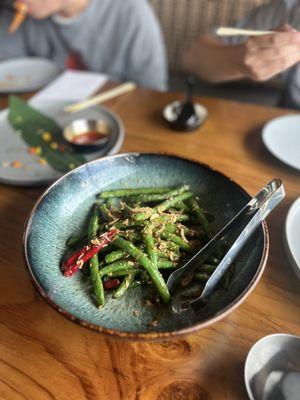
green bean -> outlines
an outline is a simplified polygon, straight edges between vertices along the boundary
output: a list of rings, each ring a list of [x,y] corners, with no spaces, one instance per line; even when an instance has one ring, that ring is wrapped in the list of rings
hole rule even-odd
[[[165,200],[166,199],[170,197],[169,194],[171,192],[168,192],[164,193],[160,193],[142,194],[132,197],[131,200],[136,202],[137,204],[146,203],[152,203]]]
[[[98,265],[98,255],[96,254],[91,258],[90,263],[90,274],[93,286],[94,292],[99,308],[103,307],[105,303],[104,290],[101,278],[99,274]]]
[[[184,222],[189,221],[190,217],[188,215],[184,214],[178,214],[174,215],[176,216],[176,222]]]
[[[129,288],[129,289],[133,289],[137,287],[139,287],[145,284],[145,283],[147,283],[142,280],[136,280],[134,281],[133,281]]]
[[[132,257],[136,259],[142,267],[144,267],[153,281],[154,284],[164,303],[168,303],[170,300],[170,294],[166,284],[162,276],[158,270],[144,253],[131,243],[127,241],[120,237],[117,237],[113,242],[115,246],[119,247],[129,253]]]
[[[200,272],[206,273],[210,273],[211,274],[216,269],[216,265],[204,264],[200,267],[199,268]]]
[[[193,193],[188,191],[184,191],[184,192],[168,199],[158,205],[152,209],[151,208],[149,212],[143,212],[137,213],[133,215],[133,219],[138,220],[142,220],[150,218],[152,215],[156,214],[160,214],[167,210],[167,209],[171,207],[178,202],[191,198],[193,195]],[[187,188],[185,187],[181,187],[185,190]]]
[[[89,224],[88,231],[88,237],[89,241],[97,237],[97,234],[99,226],[99,214],[98,209],[95,205],[94,208],[93,215],[92,217]]]
[[[187,213],[190,212],[190,207],[182,201],[177,203],[174,206],[175,209],[178,210],[183,211]]]
[[[104,276],[111,278],[113,278],[125,276],[131,273],[135,273],[136,274],[140,272],[140,270],[136,268],[130,268],[123,270],[119,270],[112,272],[111,272]]]
[[[103,220],[106,221],[110,221],[113,217],[111,213],[108,209],[105,203],[99,203],[98,206]]]
[[[117,207],[119,200],[113,197],[106,199],[106,204],[108,208],[111,212],[111,210],[115,210],[119,207]]]
[[[135,189],[122,189],[116,190],[104,191],[98,196],[101,198],[121,197],[125,197],[136,196],[142,194],[153,194],[169,192],[172,189],[168,188],[139,188]]]
[[[119,232],[119,236],[123,237],[127,239],[132,242],[138,242],[142,240],[140,233],[134,231],[130,231],[131,230],[127,231],[121,231]]]
[[[105,256],[105,261],[107,264],[112,263],[121,259],[125,257],[127,253],[122,250],[118,249],[111,252]]]
[[[133,228],[137,227],[141,227],[145,226],[145,221],[135,221],[128,219],[124,219],[126,220],[118,221],[113,224],[115,228],[120,229],[120,230]]]
[[[168,257],[169,252],[166,250],[169,250],[179,255],[180,249],[179,245],[173,242],[169,241],[162,240],[160,239],[158,243],[158,247],[160,251],[162,254],[158,256],[163,256],[163,257],[167,255]]]
[[[176,213],[170,213],[156,214],[158,213],[151,215],[151,222],[155,223],[156,224],[175,223],[176,222],[185,222],[189,220],[189,216],[184,214]],[[142,223],[143,221],[144,225],[147,221],[142,220],[140,221],[136,221]]]
[[[168,269],[175,268],[175,263],[166,259],[159,259],[157,263],[158,270],[159,269]]]
[[[165,193],[160,193],[142,194],[138,195],[133,199],[142,203],[144,203],[155,202],[165,200],[178,195],[187,190],[190,188],[186,185],[183,186],[169,191]]]
[[[155,246],[154,239],[152,235],[152,228],[149,226],[147,226],[143,231],[143,237],[146,248],[146,250],[147,254],[154,266],[157,266],[157,262],[158,258],[157,250]]]
[[[125,276],[125,277],[117,289],[113,294],[114,299],[115,298],[118,298],[122,296],[130,286],[133,282],[135,277],[135,273],[129,273],[129,274]]]
[[[206,273],[197,272],[194,274],[194,278],[203,282],[206,282],[209,278],[210,276]]]
[[[82,243],[83,242],[87,242],[87,236],[82,236],[74,235],[69,237],[66,242],[67,247],[71,247],[71,248],[76,246]]]
[[[104,290],[100,274],[99,273],[99,267],[98,254],[95,254],[90,260],[90,274],[93,286],[94,292],[99,308],[103,307],[105,303]],[[89,224],[88,233],[89,241],[96,237],[97,235],[99,220],[98,212],[98,208],[94,206],[94,212]]]
[[[195,198],[194,198],[190,200],[190,202],[191,208],[199,224],[200,224],[204,231],[207,237],[210,238],[212,237],[212,233],[210,225],[207,219],[203,210]]]
[[[175,225],[167,224],[165,225],[165,229],[164,231],[168,233],[179,233],[183,232],[184,235],[192,237],[201,237],[199,233],[199,232],[192,230],[181,224]]]
[[[166,232],[163,232],[161,236],[164,239],[166,239],[171,241],[178,245],[181,249],[187,252],[189,252],[191,251],[191,247],[189,243],[188,243],[179,236],[178,236],[174,234],[170,234]]]
[[[168,199],[159,205],[154,208],[158,213],[161,213],[165,211],[169,208],[173,206],[177,203],[190,198],[193,196],[193,193],[188,191],[183,191],[182,193],[175,196],[169,199]],[[182,189],[186,189],[186,187],[182,187]]]
[[[145,285],[152,285],[153,283],[153,281],[146,281],[142,279],[137,279],[139,280],[136,280],[131,284],[129,289],[133,289],[140,286]]]
[[[126,203],[122,202],[121,203],[121,208],[123,212],[124,210],[125,214],[130,216],[133,212],[133,208]]]
[[[108,275],[111,273],[118,271],[122,271],[130,269],[135,266],[135,263],[133,261],[123,260],[119,260],[119,261],[112,263],[106,266],[100,270],[100,274],[101,276]]]

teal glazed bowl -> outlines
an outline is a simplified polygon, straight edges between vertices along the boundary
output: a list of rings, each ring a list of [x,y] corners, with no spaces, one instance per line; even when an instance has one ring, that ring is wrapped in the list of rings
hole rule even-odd
[[[236,260],[233,277],[227,289],[218,289],[206,308],[196,313],[192,310],[176,313],[169,307],[153,307],[145,306],[146,288],[129,289],[121,299],[108,298],[105,307],[100,310],[95,306],[89,277],[82,273],[78,273],[68,278],[63,276],[60,269],[60,262],[67,249],[65,245],[67,238],[84,229],[87,223],[91,207],[98,193],[104,190],[123,188],[190,185],[191,189],[200,197],[203,207],[215,216],[213,228],[216,232],[243,207],[250,197],[240,186],[219,172],[201,163],[170,155],[129,153],[99,159],[81,166],[65,175],[48,188],[35,205],[27,221],[24,236],[24,250],[28,271],[33,284],[45,300],[59,312],[76,323],[113,336],[144,340],[167,339],[199,330],[222,318],[239,305],[251,291],[262,275],[266,263],[268,251],[268,235],[265,223],[255,232]],[[152,322],[159,321],[155,327]]]

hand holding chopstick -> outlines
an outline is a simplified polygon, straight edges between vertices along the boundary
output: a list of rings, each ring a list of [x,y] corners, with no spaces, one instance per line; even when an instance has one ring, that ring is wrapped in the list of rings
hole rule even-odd
[[[252,30],[227,27],[221,27],[216,30],[217,36],[247,36],[246,40],[240,42],[236,45],[224,45],[223,52],[228,52],[228,59],[230,59],[232,64],[230,71],[237,71],[236,75],[238,79],[250,79],[256,81],[265,81],[286,70],[300,61],[300,33],[288,25],[286,25],[277,30]],[[224,68],[220,61],[220,69]]]
[[[66,107],[65,107],[64,111],[69,113],[73,113],[107,101],[113,98],[129,92],[135,89],[137,86],[136,84],[131,82],[127,82],[116,87],[99,94],[95,96],[77,103],[72,104]]]

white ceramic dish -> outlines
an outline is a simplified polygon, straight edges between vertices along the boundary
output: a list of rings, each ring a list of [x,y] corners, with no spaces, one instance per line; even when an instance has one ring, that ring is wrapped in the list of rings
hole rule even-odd
[[[63,175],[63,174],[51,168],[48,164],[41,166],[28,152],[28,146],[16,133],[14,129],[10,124],[8,120],[8,110],[0,111],[0,182],[16,185],[24,186],[41,185],[51,182]],[[106,145],[98,151],[85,155],[86,160],[90,161],[106,155],[112,155],[117,153],[120,149],[123,143],[125,134],[123,124],[119,117],[111,111],[103,107],[93,107],[74,114],[67,114],[63,112],[64,107],[73,101],[42,101],[37,99],[30,102],[30,104],[40,111],[52,118],[63,128],[71,123],[74,119],[93,119],[97,120],[102,119],[112,126],[110,138]],[[13,168],[9,166],[15,159],[20,162],[27,168]]]
[[[35,91],[41,88],[49,83],[58,76],[61,71],[58,66],[49,60],[35,57],[29,57],[25,58],[18,58],[0,62],[0,93],[19,93]]]
[[[268,122],[264,127],[262,133],[262,140],[267,149],[277,158],[284,163],[296,169],[300,170],[300,115],[290,115],[276,118]]]
[[[162,113],[164,118],[167,122],[172,124],[177,118],[177,114],[176,114],[175,110],[179,108],[181,102],[177,101],[173,101],[175,102],[169,104],[165,106]],[[199,120],[197,127],[200,127],[205,121],[207,119],[208,113],[207,109],[202,105],[198,103],[194,103],[193,106],[194,104],[195,111]]]
[[[284,236],[286,251],[289,258],[290,263],[294,271],[300,280],[300,196],[292,205],[289,210],[287,216],[285,224],[285,236]]]
[[[288,334],[273,334],[262,338],[256,342],[249,352],[246,360],[244,374],[246,388],[250,400],[298,400],[300,389],[300,337]]]

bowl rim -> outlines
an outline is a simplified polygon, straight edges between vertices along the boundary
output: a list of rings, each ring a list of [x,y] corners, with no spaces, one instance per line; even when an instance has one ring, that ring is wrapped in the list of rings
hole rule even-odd
[[[255,400],[253,393],[250,386],[249,373],[249,366],[250,360],[256,350],[257,346],[261,343],[269,340],[275,337],[294,339],[300,342],[300,336],[288,333],[274,333],[262,337],[259,339],[253,344],[248,352],[245,363],[244,368],[244,381],[246,389],[248,395],[250,400]]]
[[[114,155],[106,156],[81,165],[61,177],[53,183],[40,195],[28,216],[24,225],[23,240],[22,244],[23,248],[23,256],[25,261],[26,269],[30,280],[35,288],[42,297],[50,306],[65,317],[79,325],[115,338],[131,339],[141,341],[167,340],[191,334],[201,329],[205,328],[222,319],[234,310],[245,300],[255,287],[259,281],[265,268],[269,251],[269,236],[266,221],[262,222],[264,244],[262,254],[259,265],[254,276],[245,289],[235,300],[215,315],[191,326],[174,331],[161,332],[157,331],[139,332],[131,332],[108,328],[91,323],[75,316],[69,312],[63,309],[51,299],[36,277],[33,271],[29,260],[27,246],[29,230],[29,224],[35,213],[37,208],[47,194],[66,177],[89,165],[114,158],[120,158],[146,156],[161,156],[189,162],[205,168],[221,176],[235,185],[244,194],[250,198],[250,195],[238,184],[232,179],[221,172],[197,160],[163,152],[127,152]]]

